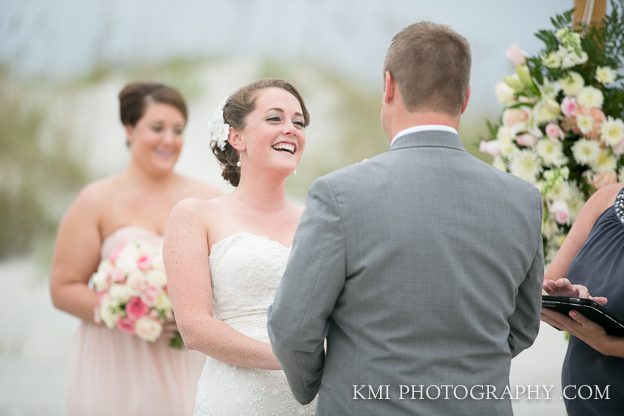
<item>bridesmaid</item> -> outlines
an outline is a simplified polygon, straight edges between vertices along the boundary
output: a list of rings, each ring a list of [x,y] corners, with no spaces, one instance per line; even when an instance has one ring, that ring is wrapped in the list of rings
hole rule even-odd
[[[201,182],[176,174],[173,170],[183,145],[183,135],[187,119],[186,103],[179,92],[163,84],[138,82],[125,86],[119,95],[121,121],[125,128],[131,158],[124,172],[91,183],[82,190],[65,215],[59,226],[52,264],[50,287],[53,306],[83,320],[75,341],[68,387],[68,411],[70,415],[182,415],[191,413],[196,383],[204,360],[203,356],[195,352],[170,348],[168,341],[176,329],[174,323],[165,329],[157,342],[151,343],[117,330],[111,330],[94,322],[94,310],[97,304],[97,294],[89,287],[89,280],[101,260],[129,239],[161,245],[165,226],[170,210],[179,201],[188,197],[211,198],[221,194],[216,189]]]

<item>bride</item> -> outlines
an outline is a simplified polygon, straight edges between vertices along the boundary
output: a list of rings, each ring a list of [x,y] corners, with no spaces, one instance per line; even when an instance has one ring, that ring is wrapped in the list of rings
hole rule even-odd
[[[292,241],[302,210],[285,199],[285,181],[298,166],[305,144],[305,128],[309,123],[309,114],[298,91],[285,80],[269,79],[255,82],[240,89],[226,100],[218,123],[226,123],[213,129],[213,152],[223,167],[223,177],[237,188],[232,193],[211,200],[187,199],[178,204],[172,212],[168,223],[164,248],[165,265],[169,281],[169,291],[175,312],[177,324],[187,347],[208,354],[198,385],[194,415],[312,415],[315,406],[302,406],[292,397],[284,374],[272,351],[267,332],[267,312],[286,266]]]

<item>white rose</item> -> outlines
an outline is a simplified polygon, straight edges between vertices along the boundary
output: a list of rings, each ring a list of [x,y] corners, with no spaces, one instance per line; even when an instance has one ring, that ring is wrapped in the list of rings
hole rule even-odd
[[[108,288],[110,284],[110,280],[108,277],[108,272],[98,271],[94,273],[91,280],[95,290],[99,292],[108,289]]]
[[[166,274],[161,270],[157,269],[149,271],[146,275],[146,279],[150,284],[159,287],[164,287],[167,281]]]
[[[116,268],[128,275],[139,271],[137,263],[140,253],[136,246],[132,244],[127,244],[122,250],[119,254],[116,260]]]
[[[103,300],[100,305],[99,310],[100,319],[103,321],[108,328],[113,329],[123,313],[118,307],[116,302],[111,302],[107,300]]]
[[[135,331],[136,335],[142,339],[150,342],[154,342],[159,337],[162,332],[163,327],[160,323],[152,319],[147,316],[143,316],[135,322]]]
[[[109,295],[111,299],[120,303],[127,302],[133,295],[132,289],[125,285],[117,284],[113,284],[109,290]]]

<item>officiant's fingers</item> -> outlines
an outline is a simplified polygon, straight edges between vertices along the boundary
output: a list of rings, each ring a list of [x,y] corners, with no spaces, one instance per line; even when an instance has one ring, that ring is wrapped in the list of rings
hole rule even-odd
[[[546,309],[542,309],[541,318],[541,320],[547,323],[552,326],[558,330],[562,330],[564,329],[562,324],[560,320],[556,318],[550,310]]]
[[[585,331],[583,332],[592,333],[605,333],[604,328],[599,325],[586,317],[580,313],[576,311],[570,311],[569,316],[581,326]]]
[[[606,297],[591,297],[591,296],[589,297],[597,303],[601,305],[603,305],[607,304],[608,300],[608,298]]]

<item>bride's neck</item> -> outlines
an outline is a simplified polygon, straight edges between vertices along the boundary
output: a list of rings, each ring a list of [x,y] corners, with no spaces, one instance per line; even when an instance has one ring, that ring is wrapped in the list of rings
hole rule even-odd
[[[239,185],[232,195],[241,203],[250,208],[266,212],[273,212],[283,210],[288,204],[285,195],[285,178],[267,173],[253,174],[249,174],[245,173],[241,175]]]

